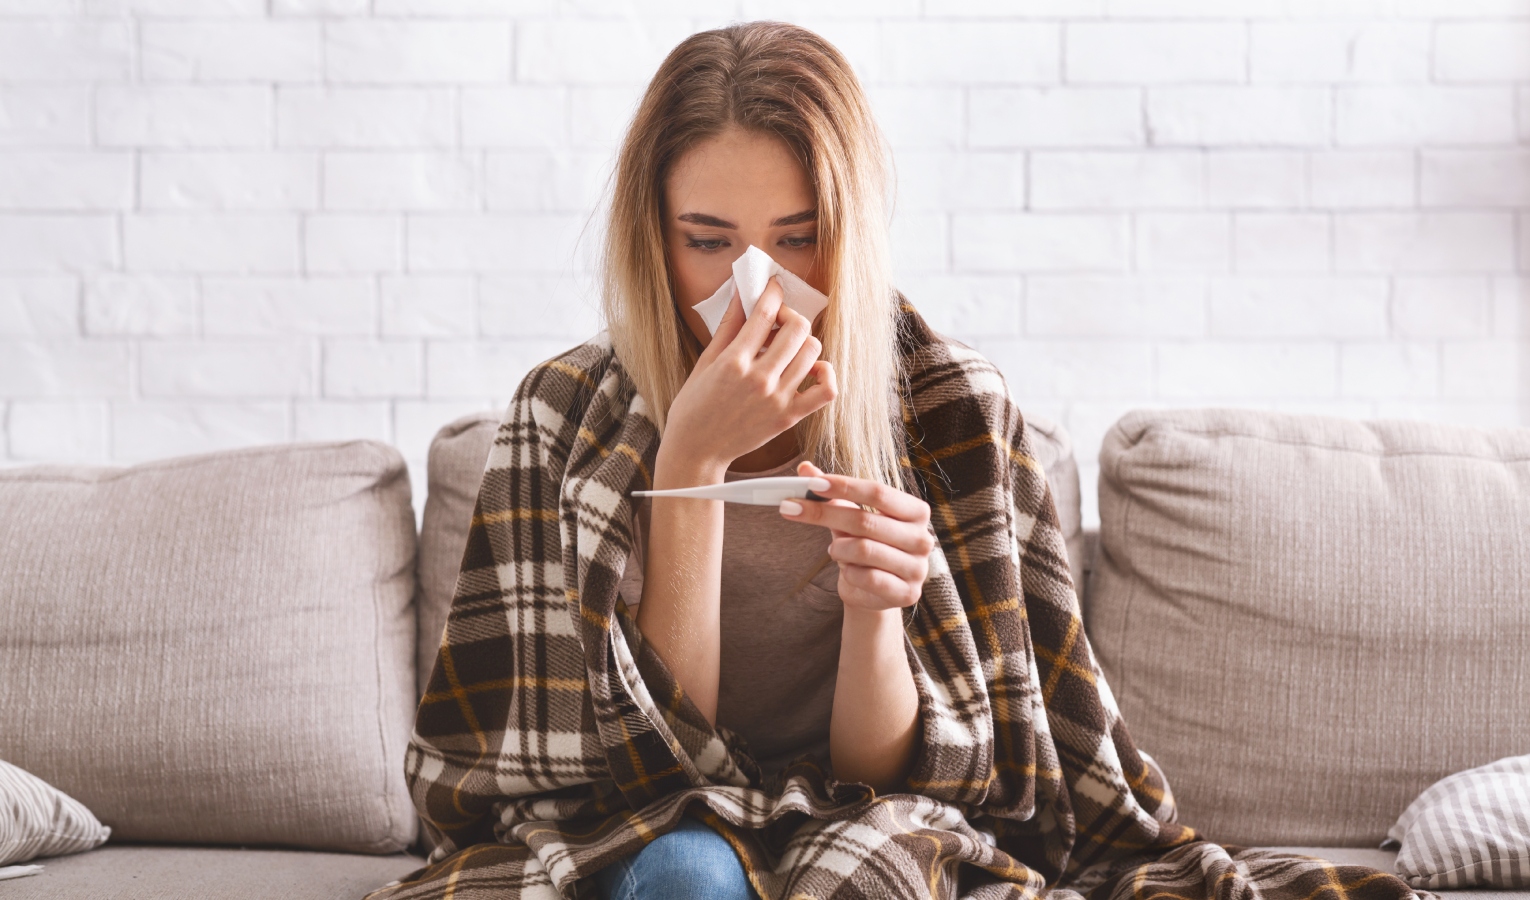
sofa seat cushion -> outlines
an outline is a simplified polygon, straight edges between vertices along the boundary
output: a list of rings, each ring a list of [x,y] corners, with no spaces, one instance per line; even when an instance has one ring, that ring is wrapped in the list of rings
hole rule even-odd
[[[179,900],[272,900],[335,900],[339,898],[357,898],[423,865],[423,859],[408,854],[372,855],[283,850],[109,844],[98,849],[74,855],[36,861],[44,867],[41,873],[4,882],[1,892],[7,900]]]
[[[1447,775],[1523,752],[1530,717],[1530,429],[1478,429],[1402,421],[1363,421],[1240,410],[1133,411],[1109,430],[1101,450],[1099,550],[1085,610],[1086,631],[1133,738],[1161,764],[1180,806],[1180,819],[1213,840],[1247,846],[1295,844],[1376,847],[1418,792]]]
[[[391,854],[409,846],[418,823],[402,774],[415,703],[415,531],[406,464],[396,449],[376,441],[273,445],[152,461],[128,467],[44,465],[0,471],[0,756],[81,801],[121,841],[263,845]]]
[[[1340,865],[1362,865],[1395,874],[1396,851],[1367,848],[1343,847],[1307,847],[1283,846],[1262,848],[1272,850],[1313,856],[1325,859]],[[1474,888],[1470,889],[1432,891],[1435,895],[1443,900],[1530,900],[1530,890],[1508,890],[1493,888]]]

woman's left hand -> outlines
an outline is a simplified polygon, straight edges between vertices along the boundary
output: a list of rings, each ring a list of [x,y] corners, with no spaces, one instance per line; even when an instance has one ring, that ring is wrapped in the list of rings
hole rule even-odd
[[[833,536],[828,553],[839,565],[839,596],[847,606],[876,611],[912,606],[919,599],[935,540],[928,528],[929,504],[916,496],[870,480],[824,473],[807,460],[798,465],[798,475],[823,477],[831,483],[828,490],[813,492],[830,499],[824,501],[790,500],[782,502],[781,514],[788,519],[829,528]],[[861,504],[873,507],[875,511],[861,509]],[[793,503],[800,511],[791,515]]]

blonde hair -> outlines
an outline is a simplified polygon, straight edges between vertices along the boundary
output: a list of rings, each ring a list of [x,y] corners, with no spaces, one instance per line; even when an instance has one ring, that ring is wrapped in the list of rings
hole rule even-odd
[[[615,351],[662,430],[669,406],[684,383],[701,346],[681,318],[672,289],[663,228],[665,179],[676,160],[693,146],[734,126],[779,137],[791,148],[811,178],[817,209],[817,252],[830,302],[822,318],[822,357],[834,365],[839,391],[834,401],[796,424],[799,443],[825,469],[898,486],[900,396],[906,393],[897,351],[897,297],[889,279],[887,178],[891,161],[859,81],[840,51],[813,31],[787,23],[760,20],[697,33],[675,46],[654,75],[625,136],[617,159],[602,264],[602,310]]]

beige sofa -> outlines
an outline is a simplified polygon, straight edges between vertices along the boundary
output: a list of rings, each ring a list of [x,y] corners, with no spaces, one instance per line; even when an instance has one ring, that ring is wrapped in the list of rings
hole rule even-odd
[[[44,861],[44,873],[0,885],[4,898],[355,897],[420,865],[419,834],[402,780],[402,755],[419,690],[435,654],[496,416],[478,413],[446,425],[431,446],[423,527],[416,533],[404,461],[392,447],[368,441],[258,447],[116,468],[45,466],[0,470],[0,755],[84,801],[114,832],[103,849]],[[1317,847],[1327,857],[1390,867],[1392,854],[1373,849],[1405,803],[1436,777],[1530,748],[1530,429],[1496,432],[1221,411],[1132,413],[1109,434],[1102,452],[1100,534],[1080,530],[1078,474],[1067,434],[1036,418],[1031,433],[1055,489],[1094,646],[1137,741],[1164,766],[1187,820],[1215,839],[1251,845]]]

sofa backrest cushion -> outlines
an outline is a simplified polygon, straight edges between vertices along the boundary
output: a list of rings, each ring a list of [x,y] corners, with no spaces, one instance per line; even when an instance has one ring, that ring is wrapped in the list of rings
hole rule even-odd
[[[1025,414],[1025,419],[1033,450],[1047,477],[1065,539],[1075,589],[1082,595],[1084,583],[1084,568],[1086,560],[1085,534],[1082,525],[1080,478],[1071,436],[1060,424],[1037,414]]]
[[[49,465],[0,470],[0,755],[78,799],[113,830],[113,840],[276,845],[378,853],[404,849],[416,835],[417,820],[401,775],[414,710],[415,536],[406,463],[395,449],[372,440],[259,447],[161,460],[123,468]]]
[[[1186,822],[1214,840],[1246,845],[1375,846],[1417,793],[1445,775],[1525,751],[1530,719],[1530,429],[1483,430],[1401,421],[1366,421],[1233,410],[1130,412],[1107,433],[1100,456],[1100,546],[1085,611],[1087,632],[1134,740],[1163,766]]]
[[[467,541],[472,515],[500,417],[492,412],[484,411],[466,414],[442,427],[432,440],[428,452],[427,469],[428,489],[419,538],[419,570],[421,597],[418,609],[417,690],[423,694],[435,663]]]
[[[433,440],[428,454],[428,492],[421,526],[419,568],[422,591],[419,612],[420,644],[418,650],[419,691],[423,691],[436,660],[465,547],[472,514],[500,416],[486,411],[467,414],[442,427]],[[1038,415],[1025,417],[1034,452],[1048,476],[1073,565],[1075,584],[1082,584],[1083,546],[1078,469],[1073,454],[1071,439],[1062,427]]]

